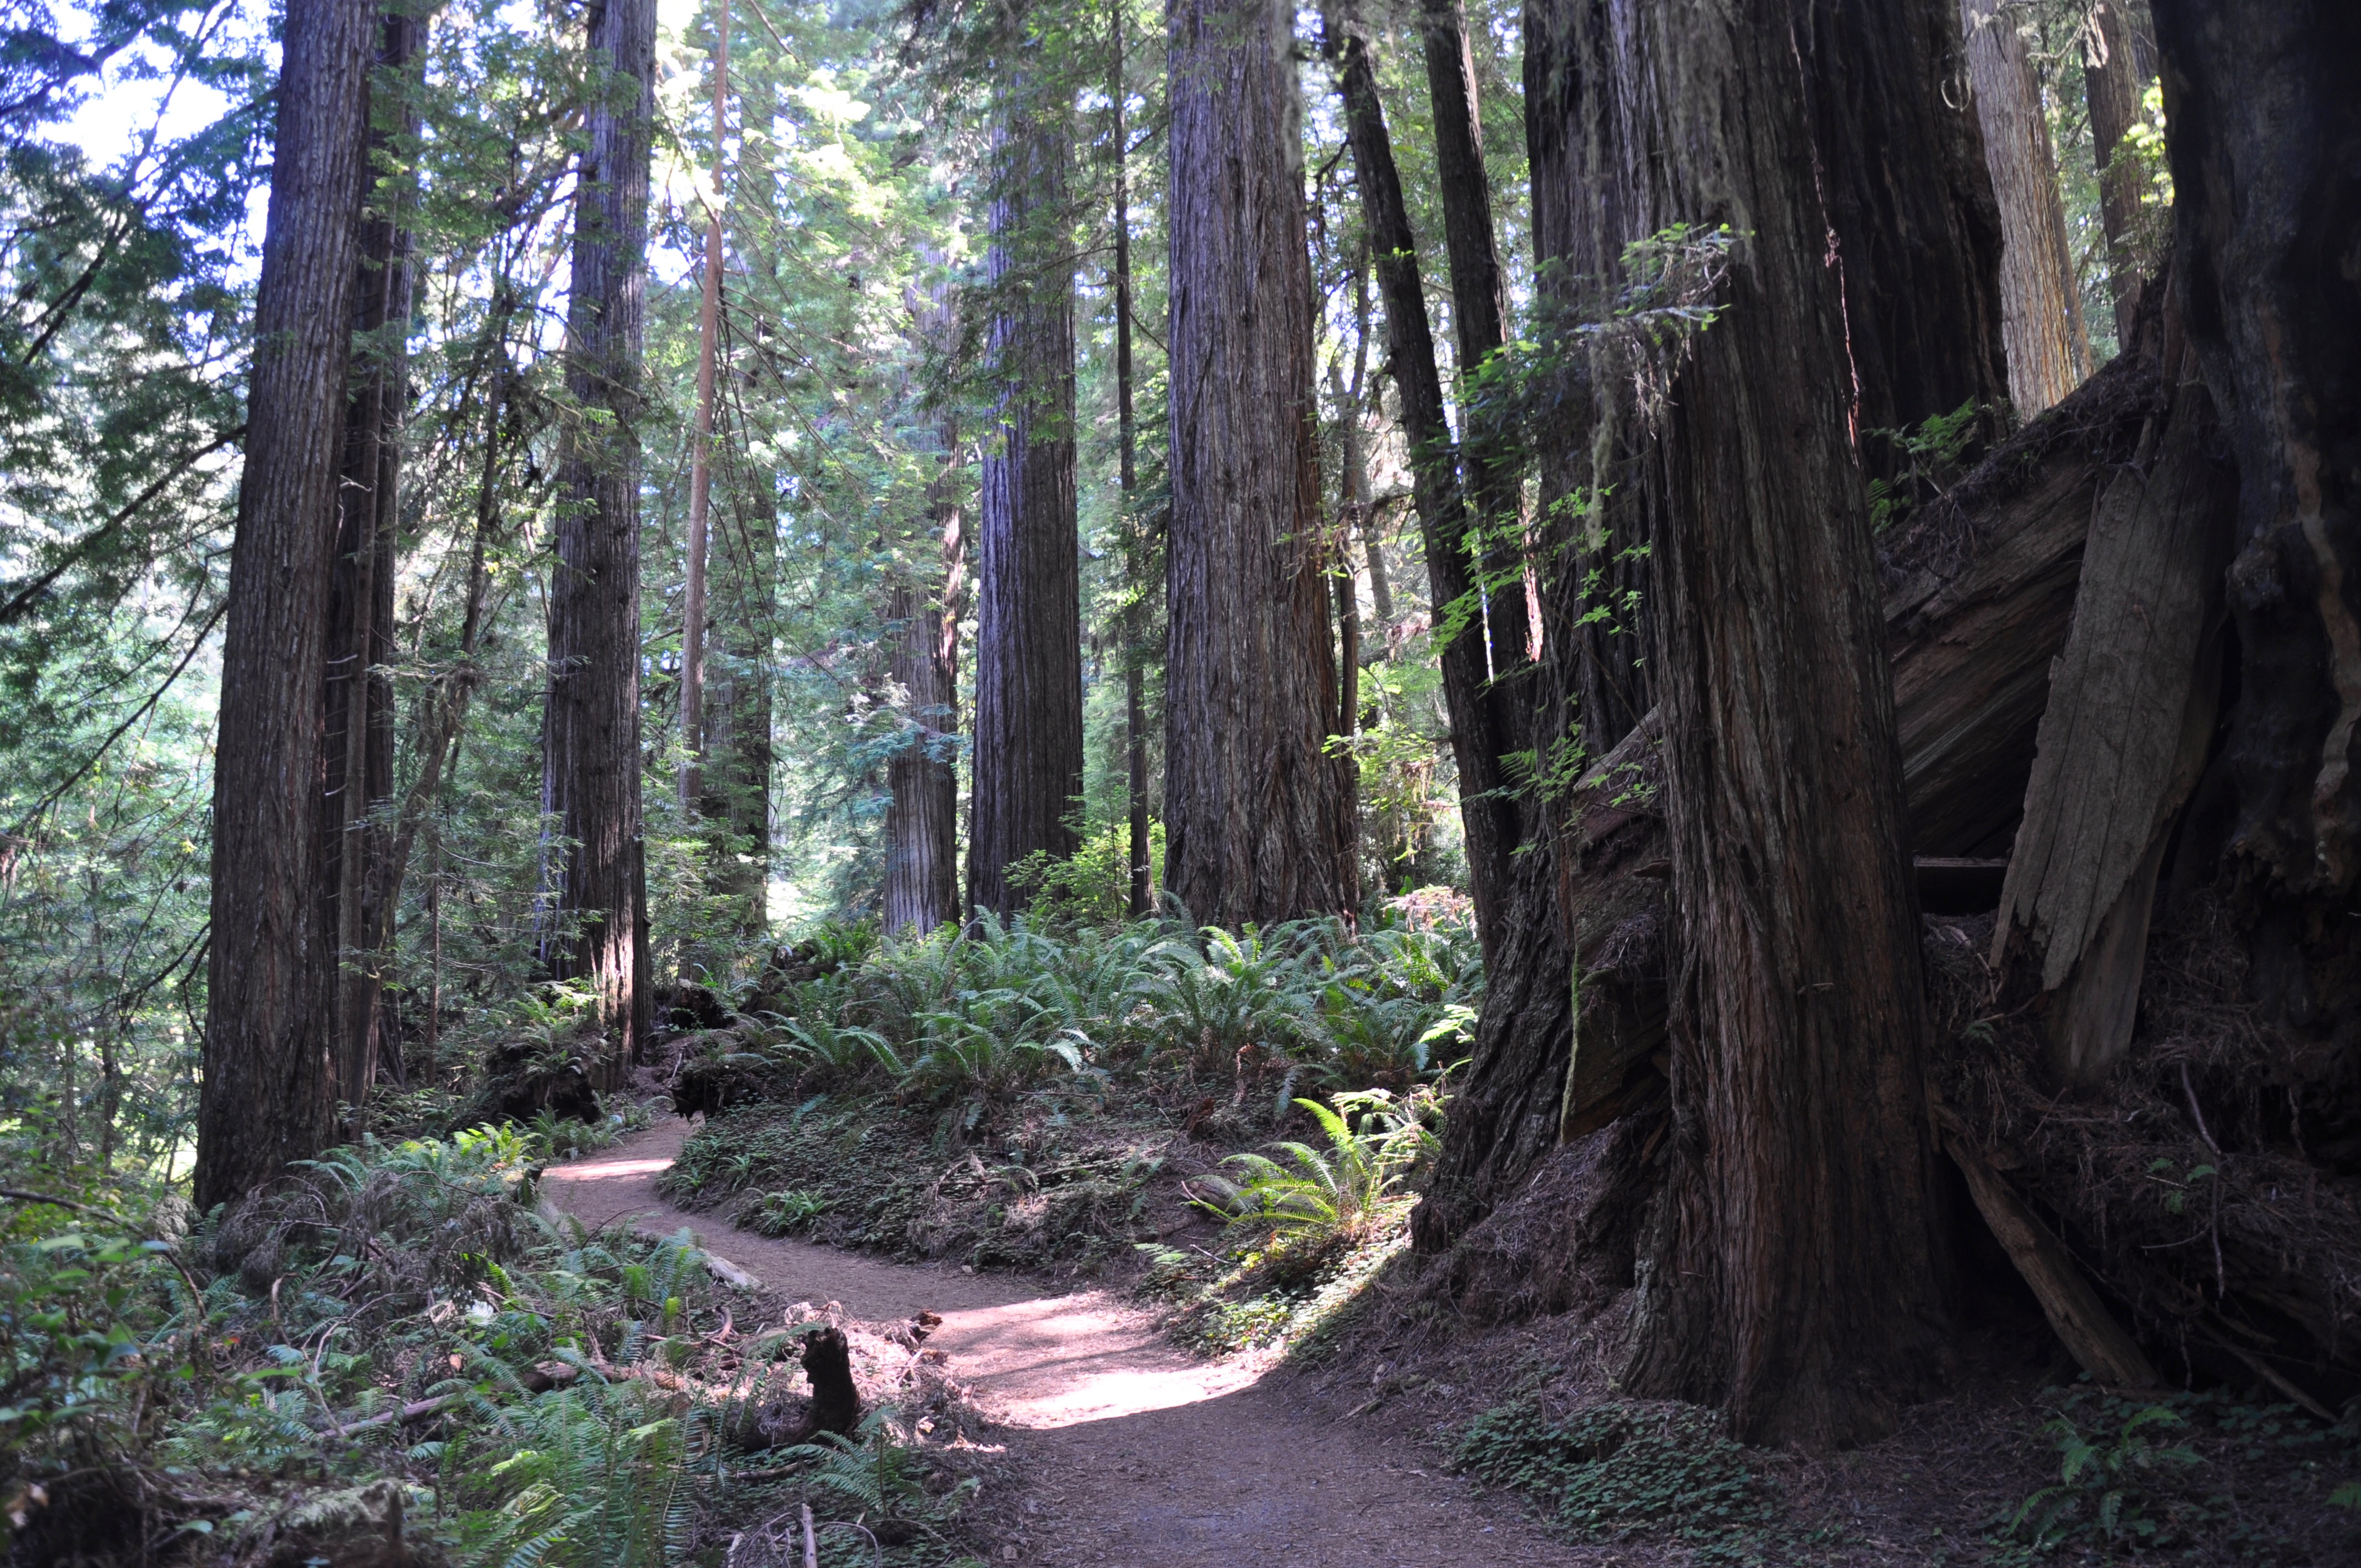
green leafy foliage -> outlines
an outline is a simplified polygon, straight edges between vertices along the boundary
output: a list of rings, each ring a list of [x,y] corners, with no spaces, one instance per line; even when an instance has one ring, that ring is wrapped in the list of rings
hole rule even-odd
[[[2068,1405],[2042,1429],[2056,1441],[2060,1456],[2059,1483],[2033,1493],[2008,1518],[2003,1533],[2046,1553],[2081,1540],[2120,1551],[2169,1542],[2175,1532],[2175,1519],[2153,1492],[2164,1473],[2198,1466],[2202,1457],[2184,1442],[2160,1441],[2186,1430],[2186,1419],[2164,1404],[2145,1405],[2103,1427],[2087,1431],[2081,1419],[2081,1396],[2070,1396]]]
[[[1989,411],[1971,401],[1948,413],[1933,415],[1912,430],[1873,429],[1863,433],[1865,441],[1882,443],[1893,469],[1891,476],[1871,478],[1868,488],[1873,531],[1881,533],[1905,521],[1917,507],[1944,494],[1964,473]]]
[[[1204,1205],[1240,1226],[1265,1230],[1313,1251],[1366,1241],[1388,1214],[1411,1170],[1440,1147],[1436,1134],[1414,1115],[1403,1113],[1389,1091],[1377,1090],[1337,1097],[1335,1109],[1310,1098],[1295,1102],[1312,1116],[1324,1137],[1324,1147],[1291,1139],[1276,1145],[1284,1160],[1252,1151],[1231,1156],[1224,1163],[1241,1173],[1239,1179],[1208,1178],[1205,1184],[1216,1196]],[[1356,1114],[1364,1124],[1357,1129],[1348,1118]]]
[[[1776,1513],[1773,1486],[1752,1469],[1745,1448],[1722,1434],[1717,1417],[1700,1409],[1609,1400],[1552,1418],[1531,1398],[1488,1411],[1471,1422],[1452,1451],[1453,1465],[1490,1484],[1518,1487],[1549,1506],[1559,1528],[1576,1539],[1609,1540],[1658,1531],[1697,1545],[1732,1544],[1772,1525]]]

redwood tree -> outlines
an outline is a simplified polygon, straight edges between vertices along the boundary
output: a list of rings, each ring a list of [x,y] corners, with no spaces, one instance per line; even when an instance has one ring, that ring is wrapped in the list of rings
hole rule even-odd
[[[1462,478],[1477,520],[1485,531],[1483,559],[1488,582],[1484,609],[1486,633],[1498,678],[1511,679],[1532,656],[1529,604],[1521,583],[1523,553],[1512,541],[1521,521],[1520,476],[1505,422],[1469,390],[1468,378],[1508,342],[1505,274],[1495,235],[1491,182],[1484,151],[1478,91],[1461,0],[1422,0],[1422,29],[1462,390]],[[1522,726],[1514,691],[1503,689],[1487,695],[1504,745],[1521,745]]]
[[[1496,945],[1520,827],[1503,758],[1516,746],[1505,695],[1490,686],[1486,626],[1469,547],[1469,514],[1448,426],[1414,236],[1381,104],[1367,31],[1353,5],[1338,3],[1326,12],[1323,47],[1335,71],[1356,184],[1386,315],[1387,341],[1411,462],[1413,501],[1422,534],[1459,793],[1470,886],[1480,938],[1488,955]],[[1499,345],[1501,330],[1497,268],[1487,277],[1470,252],[1489,253],[1489,201],[1477,214],[1455,211],[1446,221],[1482,224],[1487,242],[1479,247],[1465,238],[1454,243],[1454,278],[1483,321],[1461,323],[1462,360]],[[1479,494],[1495,497],[1508,476],[1477,468],[1472,480]],[[1500,618],[1505,626],[1523,624],[1521,592],[1513,615]],[[1524,639],[1494,652],[1522,659]],[[1470,178],[1466,169],[1445,169],[1444,182]]]
[[[383,944],[390,930],[390,829],[384,817],[394,794],[393,692],[387,666],[392,662],[403,409],[407,384],[406,338],[412,308],[410,239],[399,210],[401,186],[388,178],[363,223],[354,321],[357,346],[346,420],[324,669],[324,937],[330,942],[331,1012],[340,1097],[363,1119],[380,1047]],[[419,59],[425,29],[421,18],[389,12],[380,19],[376,60],[379,84],[395,89],[374,104],[368,145],[372,167],[394,152],[397,136],[415,132],[416,114],[399,84]]]
[[[2140,295],[2139,260],[2133,245],[2141,208],[2138,164],[2125,140],[2140,118],[2145,72],[2139,68],[2127,0],[2102,0],[2092,8],[2085,42],[2085,95],[2095,164],[2100,181],[2102,226],[2108,245],[2108,279],[2119,344],[2128,347]]]
[[[1012,914],[1018,897],[1007,880],[1008,870],[1032,854],[1070,855],[1077,840],[1071,818],[1082,787],[1083,749],[1074,411],[1073,254],[1067,232],[1071,114],[1054,80],[1035,81],[1010,61],[994,134],[994,185],[989,271],[994,302],[988,355],[1001,398],[996,438],[987,439],[981,475],[970,889],[973,907]],[[1030,38],[1009,38],[1011,55]]]
[[[335,1088],[320,900],[321,677],[335,544],[366,156],[368,72],[378,13],[355,0],[292,0],[287,8],[277,102],[271,190],[257,302],[246,465],[240,486],[225,635],[214,783],[211,943],[194,1194],[200,1211],[236,1199],[293,1161],[313,1156],[331,1136]]]
[[[1534,701],[1537,755],[1551,774],[1600,762],[1654,707],[1663,663],[1646,657],[1662,597],[1650,586],[1651,555],[1664,510],[1663,454],[1632,395],[1632,367],[1592,325],[1609,322],[1628,284],[1624,249],[1684,217],[1658,176],[1662,118],[1650,55],[1630,51],[1605,11],[1569,0],[1537,0],[1526,16],[1525,93],[1541,291],[1537,325],[1556,371],[1532,428],[1540,476],[1545,638]],[[1792,42],[1808,99],[1833,276],[1842,283],[1848,427],[1863,434],[1859,460],[1873,474],[1893,475],[1893,455],[1870,435],[2005,394],[1996,278],[1999,235],[1967,106],[1943,95],[1961,44],[1946,0],[1848,0],[1812,8]],[[1435,1180],[1413,1219],[1417,1245],[1440,1251],[1517,1188],[1556,1143],[1575,1039],[1575,932],[1616,897],[1599,895],[1587,849],[1558,799],[1539,810],[1537,849],[1517,858],[1504,944],[1494,959],[1470,1066],[1460,1081]],[[1663,1014],[1661,990],[1633,997],[1591,982],[1581,992],[1583,1040]],[[1982,850],[1938,839],[1926,852],[1958,855]]]
[[[889,606],[892,676],[906,695],[907,730],[888,762],[887,867],[883,921],[887,931],[922,935],[959,915],[957,865],[957,652],[965,549],[962,509],[950,489],[948,471],[933,508],[940,535],[943,572],[939,587],[929,593],[907,579],[895,582]],[[957,439],[946,429],[946,448],[956,453]]]
[[[544,810],[559,838],[548,880],[556,916],[542,932],[541,963],[550,978],[589,981],[611,1044],[594,1078],[602,1088],[619,1084],[652,1028],[642,810],[639,692],[639,442],[656,7],[653,0],[601,0],[588,14],[595,93],[576,198],[568,323],[567,389],[580,411],[565,444],[548,606],[549,683],[544,716]]]
[[[1230,926],[1349,909],[1356,900],[1349,777],[1323,743],[1342,728],[1323,550],[1312,332],[1313,306],[1301,185],[1300,121],[1288,11],[1233,0],[1174,0],[1169,10],[1170,518],[1167,564],[1166,885],[1197,918]]]
[[[1663,6],[1633,34],[1626,71],[1658,72],[1685,85],[1652,127],[1669,210],[1741,229],[1719,321],[1693,342],[1658,433],[1666,483],[1654,556],[1666,806],[1682,981],[1674,987],[1671,1076],[1677,1126],[1671,1170],[1641,1289],[1626,1382],[1638,1392],[1724,1402],[1745,1440],[1835,1445],[1888,1431],[1895,1400],[1919,1388],[1937,1310],[1927,1194],[1930,1157],[1920,1058],[1927,1027],[1892,696],[1863,481],[1850,445],[1850,378],[1840,280],[1827,263],[1828,228],[1808,93],[1786,6],[1733,15],[1702,4]],[[1856,18],[1865,31],[1906,26],[1898,11]],[[1809,70],[1855,41],[1839,37],[1807,58]]]
[[[2238,473],[2236,553],[2224,581],[2244,667],[2217,784],[2236,802],[2217,839],[2245,888],[2314,900],[2302,942],[2334,964],[2361,857],[2361,783],[2353,766],[2361,715],[2361,596],[2353,577],[2361,546],[2361,103],[2352,88],[2361,66],[2361,15],[2334,0],[2208,5],[2153,0],[2176,200],[2176,275],[2189,341],[2224,419]],[[2284,953],[2277,963],[2257,959],[2257,989],[2272,1006],[2311,1014],[2312,985]]]
[[[2005,234],[2001,270],[2011,394],[2020,418],[2029,419],[2054,404],[2089,375],[2090,357],[2067,241],[2058,173],[2034,68],[2013,13],[1996,0],[1959,0],[1969,70],[1990,175]]]

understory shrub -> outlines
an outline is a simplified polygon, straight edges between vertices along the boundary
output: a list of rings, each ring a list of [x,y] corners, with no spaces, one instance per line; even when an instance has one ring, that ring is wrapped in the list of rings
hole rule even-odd
[[[1711,1545],[1769,1526],[1775,1513],[1771,1484],[1752,1472],[1744,1448],[1723,1434],[1717,1416],[1695,1407],[1608,1400],[1552,1419],[1530,1398],[1490,1409],[1472,1421],[1452,1451],[1453,1466],[1493,1485],[1518,1487],[1548,1505],[1558,1529],[1579,1540],[1612,1540],[1658,1530],[1687,1542]]]

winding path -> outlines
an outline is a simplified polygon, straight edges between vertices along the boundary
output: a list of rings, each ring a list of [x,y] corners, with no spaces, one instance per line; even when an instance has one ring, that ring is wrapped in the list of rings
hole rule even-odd
[[[1026,1466],[1031,1487],[994,1549],[1004,1562],[1115,1568],[1375,1568],[1445,1563],[1478,1568],[1598,1563],[1602,1554],[1563,1546],[1540,1534],[1505,1496],[1473,1497],[1466,1483],[1433,1470],[1432,1450],[1376,1417],[1349,1427],[1296,1408],[1246,1360],[1197,1361],[1166,1342],[1142,1316],[1103,1291],[1042,1296],[1019,1277],[895,1264],[802,1242],[759,1237],[677,1208],[657,1193],[654,1179],[680,1151],[688,1124],[670,1118],[593,1157],[548,1169],[544,1190],[561,1208],[594,1226],[627,1217],[667,1234],[683,1226],[788,1299],[838,1302],[856,1319],[888,1322],[930,1309],[945,1319],[931,1340]]]

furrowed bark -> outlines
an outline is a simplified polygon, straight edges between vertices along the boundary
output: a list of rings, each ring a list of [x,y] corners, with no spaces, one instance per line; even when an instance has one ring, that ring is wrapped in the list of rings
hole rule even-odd
[[[910,731],[889,762],[888,860],[884,915],[886,931],[921,935],[959,916],[955,751],[957,741],[957,633],[964,554],[961,510],[955,499],[941,499],[934,508],[941,536],[943,579],[939,594],[925,597],[908,583],[896,583],[888,618],[899,626],[893,651],[893,677],[907,694]]]
[[[2085,47],[2085,93],[2096,169],[2100,178],[2102,226],[2109,246],[2108,280],[2120,345],[2129,345],[2139,302],[2141,277],[2130,241],[2140,221],[2139,173],[2125,139],[2140,119],[2144,78],[2136,60],[2127,0],[2103,0],[2092,8]]]
[[[412,284],[410,236],[401,222],[399,187],[390,181],[379,189],[380,207],[364,216],[354,327],[357,347],[346,418],[335,573],[331,587],[324,676],[324,932],[334,945],[325,956],[340,1098],[350,1107],[352,1134],[362,1130],[380,1047],[383,940],[390,926],[384,866],[390,828],[381,817],[394,795],[393,693],[385,667],[393,658],[401,439]],[[388,12],[379,24],[375,63],[378,81],[392,90],[390,104],[376,106],[368,138],[372,170],[391,153],[397,135],[415,135],[418,120],[401,89],[423,47],[423,21]]]
[[[1324,742],[1342,729],[1322,552],[1312,327],[1313,303],[1302,206],[1299,113],[1287,16],[1237,0],[1174,0],[1170,8],[1171,509],[1167,562],[1166,885],[1196,919],[1229,926],[1345,911],[1356,903],[1347,773]]]
[[[1631,406],[1629,372],[1582,349],[1574,323],[1604,320],[1624,281],[1624,247],[1686,217],[1666,204],[1653,155],[1631,148],[1629,136],[1663,114],[1652,72],[1629,69],[1605,9],[1538,0],[1526,14],[1526,99],[1543,336],[1572,347],[1538,439],[1543,559],[1565,562],[1540,584],[1548,634],[1536,676],[1536,757],[1545,779],[1598,768],[1652,709],[1656,672],[1642,656],[1655,610],[1646,556],[1662,503],[1645,422]],[[1846,381],[1868,471],[1891,473],[1894,455],[1868,431],[1907,428],[1965,404],[1996,403],[2005,386],[1995,276],[1999,233],[1966,105],[1948,107],[1938,90],[1960,47],[1948,5],[1815,6],[1793,43],[1806,79],[1850,355]],[[1441,1250],[1522,1184],[1559,1135],[1609,1118],[1654,1072],[1648,1058],[1663,1047],[1663,877],[1670,861],[1651,807],[1609,829],[1589,823],[1595,802],[1633,799],[1593,780],[1542,812],[1554,866],[1543,872],[1524,855],[1511,921],[1521,939],[1490,963],[1492,989],[1431,1194],[1413,1217],[1416,1245]],[[1892,600],[1896,696],[1920,854],[1976,856],[2014,820],[2022,788],[1997,789],[1966,762],[1978,745],[2005,744],[2025,776],[2048,659],[2063,638],[2091,491],[2083,424],[2116,425],[2088,408],[1953,488],[1983,510],[1964,517],[1938,499],[1922,507]],[[1570,979],[1579,969],[1584,1044],[1574,1047]],[[1997,656],[2012,678],[1987,685],[1975,663]],[[1993,508],[2038,503],[2037,515],[1993,521]],[[1582,1080],[1568,1092],[1569,1055]]]
[[[1704,7],[1670,6],[1642,54],[1691,88],[1674,113],[1718,128],[1710,144],[1682,143],[1676,118],[1663,127],[1673,207],[1751,232],[1732,262],[1727,307],[1679,375],[1661,437],[1667,500],[1655,550],[1665,801],[1680,981],[1671,989],[1674,1132],[1668,1185],[1642,1274],[1625,1380],[1635,1391],[1724,1402],[1744,1439],[1832,1446],[1881,1435],[1926,1379],[1925,1354],[1938,1319],[1928,1197],[1931,1157],[1920,1058],[1927,1030],[1895,722],[1862,480],[1852,454],[1843,291],[1828,267],[1819,160],[1787,15],[1729,20]],[[1815,65],[1845,47],[1841,37],[1822,41]]]
[[[1480,939],[1488,952],[1499,938],[1502,898],[1521,831],[1502,758],[1513,748],[1505,699],[1490,688],[1479,591],[1471,570],[1466,499],[1459,485],[1416,250],[1380,102],[1366,27],[1351,7],[1337,4],[1325,16],[1323,49],[1335,72],[1387,323],[1388,345],[1411,461],[1413,497],[1426,556],[1465,836],[1470,890]]]
[[[1532,658],[1530,620],[1521,586],[1523,553],[1510,541],[1521,519],[1521,479],[1507,433],[1498,419],[1467,394],[1466,381],[1507,342],[1504,276],[1498,251],[1477,86],[1463,5],[1457,0],[1422,0],[1422,35],[1431,106],[1462,390],[1462,480],[1485,540],[1482,554],[1488,582],[1484,618],[1496,680],[1513,677]],[[1497,688],[1486,694],[1504,751],[1522,744],[1510,692]]]
[[[2054,404],[2088,376],[2090,356],[2069,253],[2056,167],[2034,70],[2013,15],[1997,0],[1960,0],[1960,21],[1987,162],[2004,230],[2001,272],[2010,392],[2020,418],[2028,419]]]
[[[560,463],[561,507],[549,593],[549,685],[544,719],[544,811],[560,839],[547,882],[556,916],[541,930],[540,962],[549,979],[588,981],[609,1045],[592,1075],[595,1088],[620,1085],[652,1032],[641,778],[639,574],[640,422],[655,27],[654,0],[604,0],[589,13],[589,50],[599,73],[577,194],[568,322],[568,389],[583,415],[566,437]]]
[[[368,78],[377,11],[354,0],[292,0],[285,20],[269,208],[257,302],[247,460],[239,494],[223,654],[220,740],[215,751],[212,924],[194,1197],[201,1212],[237,1200],[295,1160],[313,1156],[331,1136],[336,1068],[325,1011],[318,883],[323,753],[320,677],[332,566],[366,157]]]
[[[1980,455],[2004,431],[1997,407],[2010,388],[2004,330],[2003,225],[1981,153],[1974,107],[1958,101],[1964,46],[1945,7],[1885,0],[1844,0],[1810,8],[1811,32],[1799,36],[1825,203],[1843,293],[1842,324],[1852,391],[1851,428],[1864,469],[1873,477],[1894,479],[1902,464],[1891,436],[1966,406],[1990,410],[1970,455]]]
[[[2084,541],[2101,491],[2134,457],[2141,433],[2165,406],[2153,329],[2143,352],[2122,355],[2067,400],[2005,443],[1938,503],[1921,510],[1884,550],[1886,635],[1915,853],[1955,861],[2005,852],[2022,806],[2054,661],[2072,623]],[[1519,1188],[1554,1147],[1616,1119],[1660,1081],[1665,1063],[1668,849],[1664,835],[1653,716],[1591,769],[1560,809],[1553,858],[1521,856],[1517,946],[1492,967],[1504,1003],[1485,1010],[1435,1180],[1412,1222],[1421,1250],[1440,1251]]]
[[[974,732],[969,880],[971,906],[1009,916],[1022,896],[1007,881],[1009,870],[1037,852],[1063,859],[1077,846],[1072,817],[1082,788],[1083,763],[1073,373],[1073,257],[1064,233],[1071,132],[1063,105],[1027,102],[1025,81],[1012,77],[994,134],[995,181],[989,269],[997,296],[990,351],[1002,398],[996,440],[987,440],[981,477]]]

